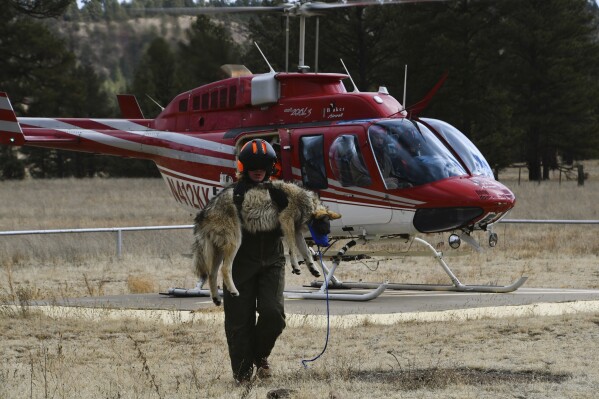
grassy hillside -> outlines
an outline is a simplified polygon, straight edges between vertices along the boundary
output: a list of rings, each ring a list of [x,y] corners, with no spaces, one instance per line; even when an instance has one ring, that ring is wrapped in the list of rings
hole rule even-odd
[[[95,69],[105,80],[105,88],[111,93],[119,93],[124,92],[132,77],[146,48],[155,37],[161,37],[167,40],[175,49],[178,43],[187,39],[186,33],[196,17],[188,16],[165,16],[156,17],[131,18],[123,20],[101,21],[97,22],[87,21],[83,22],[79,21],[53,20],[48,22],[68,44],[69,48],[73,50],[80,62],[92,65]],[[235,40],[239,43],[244,43],[247,34],[244,25],[244,19],[226,17],[220,17],[212,19],[225,25],[232,33]]]

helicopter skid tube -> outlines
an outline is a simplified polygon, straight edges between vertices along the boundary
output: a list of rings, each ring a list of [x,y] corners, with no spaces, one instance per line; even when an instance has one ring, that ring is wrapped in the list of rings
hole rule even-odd
[[[460,282],[459,280],[451,270],[444,260],[442,252],[438,252],[430,243],[418,237],[413,239],[429,248],[435,258],[452,281],[452,285],[432,284],[413,284],[387,283],[386,288],[393,290],[410,290],[433,291],[446,291],[469,292],[492,293],[506,293],[515,291],[519,288],[527,281],[527,277],[522,277],[511,284],[506,286],[484,285],[466,285]],[[337,280],[329,283],[330,288],[339,289],[371,289],[375,288],[379,285],[375,283],[351,282],[341,282]],[[311,287],[322,287],[323,282],[319,281],[315,281],[310,284]]]
[[[373,288],[373,290],[364,294],[355,294],[339,293],[323,292],[320,290],[316,292],[309,292],[297,291],[299,292],[287,291],[283,293],[286,299],[301,299],[330,300],[355,301],[368,301],[376,298],[382,294],[387,288],[387,284],[383,283],[381,284],[372,284],[369,288]]]
[[[506,286],[484,285],[467,285],[461,284],[461,286],[437,284],[423,284],[407,283],[403,284],[399,283],[387,283],[386,288],[392,290],[436,291],[476,292],[485,293],[506,293],[515,291],[523,285],[526,281],[528,277],[522,277],[513,283]],[[337,285],[332,286],[331,289],[372,289],[377,287],[377,283],[348,282],[344,282]],[[316,281],[311,283],[311,287],[315,287],[317,288],[322,286],[322,281]]]
[[[388,286],[384,284],[371,284],[372,291],[362,294],[332,293],[328,293],[320,291],[315,292],[305,291],[285,291],[283,296],[287,299],[303,299],[326,300],[327,298],[330,300],[357,301],[368,301],[376,298],[382,294]],[[210,291],[207,289],[201,289],[195,288],[191,289],[177,288],[171,288],[164,294],[175,297],[210,297]],[[222,290],[219,290],[219,295],[223,295]]]

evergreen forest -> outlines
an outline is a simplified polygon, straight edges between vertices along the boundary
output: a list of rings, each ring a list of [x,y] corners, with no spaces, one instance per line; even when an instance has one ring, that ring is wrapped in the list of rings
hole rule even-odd
[[[401,102],[404,88],[404,68],[408,67],[406,106],[417,103],[446,74],[446,81],[422,116],[443,119],[464,132],[479,148],[497,173],[513,163],[525,163],[531,181],[548,179],[553,168],[599,157],[599,6],[590,0],[452,0],[444,2],[429,2],[339,9],[318,18],[319,32],[318,72],[343,72],[339,59],[343,59],[360,91],[375,91],[382,85]],[[109,0],[0,0],[0,91],[7,92],[18,116],[61,117],[119,117],[115,93],[136,94],[145,116],[153,117],[177,94],[221,78],[220,64],[244,64],[254,73],[268,72],[268,67],[253,43],[257,42],[275,70],[285,71],[285,17],[277,14],[221,14],[193,16],[151,11],[155,8],[262,6],[279,4],[269,0],[212,1],[197,3],[192,0],[134,0],[125,3]],[[0,147],[0,152],[0,179],[110,176],[141,177],[159,175],[152,162],[45,149]],[[297,70],[298,18],[290,18],[289,71]],[[315,18],[308,18],[306,34],[306,63],[315,68]]]

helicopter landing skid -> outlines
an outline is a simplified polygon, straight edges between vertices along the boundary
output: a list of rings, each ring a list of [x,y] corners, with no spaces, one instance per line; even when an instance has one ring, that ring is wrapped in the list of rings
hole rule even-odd
[[[284,297],[287,299],[303,299],[326,300],[359,301],[368,301],[376,298],[382,294],[387,287],[387,283],[371,284],[364,289],[372,289],[371,291],[363,294],[333,293],[329,292],[325,287],[336,288],[340,282],[334,275],[334,271],[341,261],[346,251],[357,243],[352,239],[338,252],[337,256],[333,257],[333,265],[330,272],[321,258],[320,261],[325,277],[326,285],[321,281],[318,291],[284,291]],[[194,289],[170,288],[164,295],[179,297],[197,297],[210,296],[210,291],[207,289],[202,289],[204,282],[200,280]],[[219,289],[219,294],[222,298],[223,291]]]
[[[371,284],[366,289],[373,289],[372,291],[362,294],[332,293],[327,293],[322,287],[322,282],[319,287],[322,289],[315,291],[284,291],[284,297],[287,299],[301,299],[330,300],[357,301],[369,301],[381,295],[388,286],[385,284]],[[198,288],[197,287],[192,289],[176,288],[171,288],[163,295],[167,295],[175,297],[210,297],[210,290]],[[223,291],[219,289],[219,295],[223,296]]]
[[[459,280],[444,261],[442,252],[438,252],[431,244],[415,236],[414,240],[428,247],[435,258],[452,281],[452,285],[432,284],[411,284],[385,283],[386,288],[393,290],[410,290],[433,291],[446,291],[469,292],[492,293],[506,293],[515,291],[519,288],[527,281],[527,277],[522,277],[511,284],[506,286],[486,285],[466,285],[460,282]],[[351,289],[355,288],[362,289],[368,289],[377,288],[378,284],[374,283],[352,282],[342,282],[334,277],[334,269],[328,274],[332,275],[329,283],[329,287],[335,289]],[[318,288],[323,286],[323,281],[314,281],[309,286]]]

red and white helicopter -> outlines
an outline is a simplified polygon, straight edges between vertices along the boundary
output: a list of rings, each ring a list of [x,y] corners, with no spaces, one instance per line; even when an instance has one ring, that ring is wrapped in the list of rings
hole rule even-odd
[[[419,289],[494,292],[509,292],[517,289],[526,281],[525,276],[508,286],[475,286],[462,284],[446,264],[441,253],[416,235],[420,233],[452,232],[449,246],[458,247],[461,239],[477,246],[470,233],[476,230],[488,231],[490,245],[495,246],[498,237],[491,229],[515,204],[515,197],[510,190],[496,180],[485,158],[472,142],[456,128],[443,121],[417,117],[417,113],[431,98],[440,85],[436,86],[417,109],[409,110],[382,88],[377,92],[348,92],[343,83],[349,74],[296,72],[252,74],[245,67],[228,65],[229,77],[182,93],[175,97],[155,119],[145,119],[134,96],[118,96],[123,119],[42,118],[16,117],[7,94],[0,91],[0,145],[44,147],[152,160],[157,166],[176,203],[192,211],[202,209],[212,196],[234,181],[237,154],[244,142],[257,137],[269,140],[279,152],[281,178],[317,192],[328,207],[343,216],[331,224],[331,236],[351,240],[333,259],[333,267],[327,272],[328,287],[375,289],[367,294],[330,294],[331,299],[368,300],[376,297],[386,289],[413,289],[414,285],[396,284],[343,283],[334,276],[335,269],[349,248],[357,242],[378,239],[412,239],[428,247],[452,281],[451,285],[437,286],[417,285]],[[308,7],[345,6],[350,3],[303,3],[305,12],[294,11],[303,19],[316,9]],[[287,294],[291,297],[325,298],[323,282],[314,282],[322,288],[319,292]],[[199,286],[192,290],[170,289],[173,295],[203,295]]]

